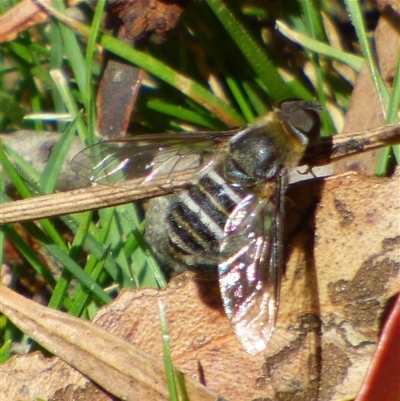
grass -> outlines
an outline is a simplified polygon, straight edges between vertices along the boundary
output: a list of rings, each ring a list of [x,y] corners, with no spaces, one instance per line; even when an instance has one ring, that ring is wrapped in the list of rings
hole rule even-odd
[[[238,1],[205,0],[190,3],[175,31],[162,45],[151,44],[144,50],[138,50],[101,31],[101,18],[104,1],[100,1],[94,11],[83,5],[79,7],[86,19],[85,23],[77,23],[68,19],[60,3],[56,2],[55,19],[21,33],[11,42],[1,44],[0,97],[3,106],[0,116],[1,129],[57,130],[61,132],[59,143],[43,172],[37,171],[21,159],[17,153],[5,148],[0,156],[3,169],[22,198],[51,193],[55,190],[62,163],[76,132],[86,146],[93,142],[96,117],[95,96],[100,77],[101,61],[98,45],[123,59],[144,69],[152,77],[145,82],[135,106],[135,119],[131,124],[131,132],[162,132],[190,127],[219,130],[229,126],[242,125],[270,109],[271,105],[290,97],[315,98],[324,106],[323,134],[327,135],[340,128],[340,124],[331,111],[335,109],[342,117],[347,111],[353,85],[336,68],[332,61],[345,64],[358,73],[363,60],[367,61],[389,123],[396,118],[399,104],[399,64],[395,76],[396,90],[388,93],[375,66],[361,1],[349,0],[335,10],[330,0],[315,2],[306,0],[273,2],[275,9],[261,1]],[[35,289],[21,287],[25,268],[33,269],[37,279],[45,283],[49,294],[48,305],[89,320],[99,307],[110,302],[122,288],[159,287],[166,285],[163,275],[143,240],[144,222],[138,206],[133,204],[63,217],[55,221],[45,220],[0,228],[0,256],[6,259],[11,245],[18,250],[17,262],[10,265],[10,286],[34,295]],[[338,28],[339,16],[346,12],[345,5],[355,25],[355,40],[359,40],[362,52],[357,55],[353,47],[338,49],[330,46],[322,15],[322,11]],[[12,353],[11,343],[28,341],[2,316],[1,321],[1,361],[5,361]],[[39,119],[30,121],[21,118],[28,113],[50,112],[71,115],[71,123],[56,119],[51,123]],[[1,176],[0,202],[12,201]],[[385,173],[389,151],[384,149],[377,172]],[[51,266],[39,253],[51,256]],[[282,35],[273,29],[277,20]],[[394,153],[398,163],[400,151],[395,147]],[[283,35],[289,36],[296,43],[288,41]]]

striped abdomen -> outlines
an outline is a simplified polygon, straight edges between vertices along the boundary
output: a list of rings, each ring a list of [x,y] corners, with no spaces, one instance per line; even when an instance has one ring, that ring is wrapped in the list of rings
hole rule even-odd
[[[212,170],[202,177],[197,184],[193,185],[187,190],[176,196],[170,207],[166,220],[167,226],[169,252],[172,258],[186,264],[200,269],[216,267],[219,244],[223,236],[225,223],[235,206],[242,200],[243,190],[239,184],[235,186],[225,181],[218,171]]]

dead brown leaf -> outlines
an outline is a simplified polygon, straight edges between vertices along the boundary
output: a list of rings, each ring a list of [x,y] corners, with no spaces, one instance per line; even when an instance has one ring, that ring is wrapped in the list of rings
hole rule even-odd
[[[5,13],[0,16],[0,24],[1,28],[0,33],[0,43],[13,40],[19,33],[37,24],[44,22],[49,19],[48,13],[38,4],[33,0],[24,0],[21,1]],[[71,6],[83,1],[84,0],[70,0],[66,2]],[[48,4],[52,4],[52,0],[48,0]]]
[[[353,173],[328,179],[320,190],[318,183],[300,185],[291,191],[292,199],[298,191],[300,196],[321,190],[321,200],[317,207],[315,223],[307,225],[300,223],[295,230],[289,247],[290,255],[285,279],[282,284],[281,302],[277,326],[271,342],[265,354],[252,357],[243,350],[233,333],[222,310],[216,283],[209,279],[194,278],[190,275],[174,280],[167,290],[124,291],[115,302],[100,310],[94,322],[114,335],[106,337],[115,351],[115,337],[121,337],[140,349],[153,355],[159,362],[162,358],[161,339],[158,311],[158,300],[162,301],[166,308],[174,365],[187,375],[197,380],[204,378],[208,387],[230,400],[256,399],[260,397],[269,397],[277,399],[336,400],[357,392],[374,351],[386,306],[391,298],[400,291],[400,220],[399,174],[389,179],[371,179]],[[97,342],[98,330],[87,326],[87,332],[72,336],[75,347],[67,348],[58,338],[52,351],[59,355],[67,353],[74,362],[78,359],[94,367],[103,363],[100,359],[89,363],[82,355],[89,343],[101,354],[105,353],[106,342]],[[121,344],[121,351],[111,356],[113,365],[124,366],[138,364]],[[25,373],[9,383],[17,390],[30,385],[32,374],[30,364]],[[9,375],[19,358],[15,358],[2,367],[2,375]],[[64,332],[68,331],[65,314],[62,320],[57,318],[54,322]],[[41,320],[47,328],[50,323],[45,315]],[[71,385],[82,378],[72,375]],[[123,352],[126,357],[124,363],[119,359]],[[53,366],[54,360],[48,359],[49,366]],[[115,388],[117,384],[107,376]]]
[[[52,398],[57,389],[65,389],[73,383],[76,389],[83,389],[89,384],[89,380],[76,370],[75,370],[58,358],[46,358],[41,353],[37,352],[32,354],[21,356],[14,356],[8,362],[0,368],[2,384],[0,398],[10,400],[35,400],[40,397],[46,399]]]
[[[241,347],[228,324],[218,300],[218,288],[211,282],[188,279],[176,282],[165,291],[159,293],[152,290],[139,292],[125,291],[112,305],[101,309],[94,322],[161,358],[157,302],[160,298],[166,306],[174,362],[180,370],[196,378],[204,377],[208,386],[230,400],[255,399],[259,397],[277,397],[291,400],[300,394],[307,400],[335,400],[356,393],[370,361],[382,322],[382,316],[389,298],[400,291],[400,221],[399,174],[389,180],[378,180],[350,174],[326,180],[322,190],[322,198],[317,210],[315,225],[315,249],[310,231],[301,232],[295,237],[286,276],[282,288],[280,312],[274,336],[265,355],[251,357]],[[302,192],[312,191],[311,185],[301,187]],[[211,307],[205,303],[204,298],[211,303]]]
[[[122,339],[104,330],[98,326],[66,314],[37,304],[19,295],[6,287],[1,285],[0,310],[11,321],[25,333],[52,353],[62,359],[98,384],[112,395],[125,400],[135,400],[139,399],[154,400],[169,400],[169,395],[162,359],[157,359],[146,353]],[[26,393],[26,399],[48,398],[48,394],[44,394],[45,390],[55,392],[60,389],[57,381],[50,386],[51,380],[47,377],[48,383],[44,388],[31,385],[31,381],[23,382],[21,371],[17,369],[18,375],[14,373],[19,362],[19,358],[14,358],[1,368],[1,377],[7,377],[7,388],[2,388],[1,396],[10,399],[10,392]],[[185,382],[188,394],[192,400],[216,400],[217,396],[190,378],[186,378]],[[23,376],[29,378],[33,376],[29,364]],[[47,368],[51,371],[52,366],[56,361],[52,357]]]

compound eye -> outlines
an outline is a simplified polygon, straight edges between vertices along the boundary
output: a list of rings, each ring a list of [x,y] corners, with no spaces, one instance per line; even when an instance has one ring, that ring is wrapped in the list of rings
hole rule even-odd
[[[320,113],[322,109],[316,101],[307,101],[299,99],[290,99],[281,103],[280,108],[286,115],[289,123],[293,128],[294,130],[299,131],[307,136],[311,140],[316,139],[320,133],[321,123]]]
[[[317,128],[319,132],[320,118],[318,113],[314,111],[307,109],[300,109],[290,113],[289,118],[291,125],[292,125],[303,133],[310,134]]]

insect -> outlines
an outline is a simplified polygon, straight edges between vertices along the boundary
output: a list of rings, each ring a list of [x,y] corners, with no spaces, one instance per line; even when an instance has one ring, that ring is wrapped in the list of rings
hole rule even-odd
[[[150,203],[146,235],[156,256],[171,275],[187,269],[194,269],[201,272],[218,272],[219,284],[225,312],[231,323],[238,339],[248,353],[254,355],[264,350],[272,334],[277,316],[280,284],[283,269],[282,250],[282,237],[285,193],[288,185],[288,169],[298,165],[310,141],[320,130],[319,106],[315,101],[287,100],[276,109],[243,128],[219,132],[204,132],[138,136],[133,139],[99,143],[84,150],[72,160],[72,169],[94,182],[123,186],[126,179],[143,177],[142,186],[171,184],[183,171],[194,168],[194,173],[185,189]]]

